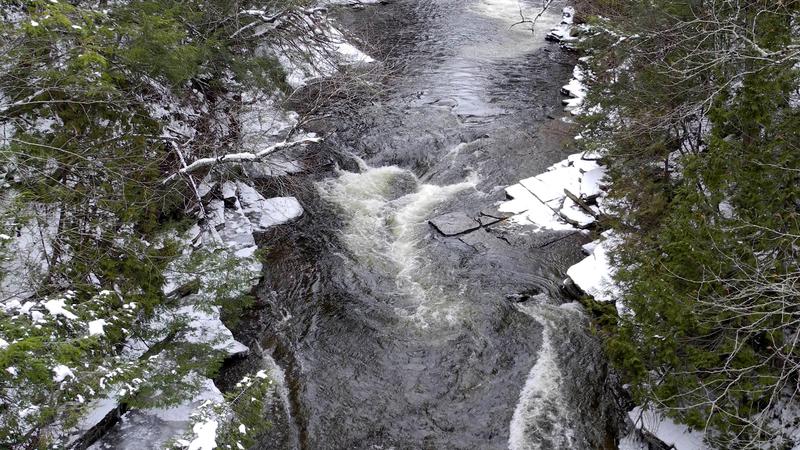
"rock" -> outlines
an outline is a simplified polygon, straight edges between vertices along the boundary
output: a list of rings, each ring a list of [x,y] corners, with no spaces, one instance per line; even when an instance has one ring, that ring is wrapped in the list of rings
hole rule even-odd
[[[498,239],[483,229],[478,230],[459,237],[460,241],[469,246],[480,253],[484,253],[490,249],[493,243],[493,241]]]
[[[480,223],[462,212],[454,212],[439,216],[430,220],[429,223],[435,227],[439,232],[446,236],[452,236],[468,232],[480,228]]]
[[[492,225],[500,221],[502,219],[500,219],[493,217],[482,215],[478,218],[479,223],[480,222],[481,226],[487,226]]]
[[[222,193],[223,199],[234,199],[236,196],[236,190],[237,192],[236,184],[230,181],[225,181],[222,186]]]
[[[581,299],[587,295],[580,287],[576,285],[572,279],[568,277],[563,282],[561,286],[562,290],[566,295],[568,297],[574,299]]]
[[[498,219],[506,219],[511,217],[515,214],[508,212],[503,212],[498,210],[497,206],[491,206],[484,208],[481,212],[482,215]]]
[[[437,100],[432,103],[433,104],[439,106],[454,107],[458,106],[458,102],[454,99],[450,98],[442,98]]]
[[[300,217],[304,212],[302,207],[295,197],[279,197],[266,199],[252,187],[243,182],[237,182],[239,201],[241,205],[241,209],[244,214],[251,222],[253,231],[261,232],[272,226],[283,224],[294,220]]]
[[[522,303],[527,301],[533,298],[542,297],[542,292],[538,289],[531,289],[518,293],[506,294],[506,299],[512,302],[517,303]],[[545,299],[548,296],[544,295]]]

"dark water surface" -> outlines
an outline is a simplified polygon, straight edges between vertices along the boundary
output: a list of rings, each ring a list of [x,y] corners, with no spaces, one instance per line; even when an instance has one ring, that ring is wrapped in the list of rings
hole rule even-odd
[[[501,0],[401,0],[358,10],[345,9],[334,13],[343,29],[361,40],[361,46],[379,62],[369,97],[337,110],[337,99],[326,99],[334,116],[313,125],[328,133],[321,155],[330,155],[340,168],[310,173],[301,197],[307,212],[301,222],[268,232],[260,244],[269,251],[263,281],[257,290],[258,306],[238,327],[237,338],[256,350],[248,360],[226,367],[221,384],[266,361],[278,364],[275,373],[281,387],[269,419],[275,426],[260,442],[260,448],[355,449],[487,449],[608,448],[614,445],[615,410],[606,390],[606,368],[579,308],[565,300],[559,288],[567,267],[579,260],[580,235],[537,233],[500,223],[457,237],[443,237],[426,222],[434,216],[458,210],[476,218],[481,210],[504,198],[502,187],[539,172],[566,156],[571,131],[561,118],[559,87],[569,79],[574,57],[543,41],[544,33],[558,18],[559,8],[542,18],[535,31],[511,24],[519,19],[518,2]]]

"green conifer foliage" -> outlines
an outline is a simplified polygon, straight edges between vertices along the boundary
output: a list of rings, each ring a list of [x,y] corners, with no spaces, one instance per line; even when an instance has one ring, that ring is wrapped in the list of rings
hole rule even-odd
[[[800,377],[800,300],[798,254],[800,231],[800,138],[798,124],[798,3],[765,1],[632,1],[600,5],[606,17],[591,19],[597,33],[588,44],[597,78],[588,101],[597,108],[583,120],[588,147],[606,149],[616,203],[615,225],[625,242],[615,253],[623,304],[631,310],[612,328],[606,328],[608,353],[632,385],[636,400],[665,408],[674,417],[706,433],[711,445],[729,448],[750,448],[781,443],[780,431],[771,427],[771,415],[793,399]]]
[[[208,110],[221,98],[249,90],[283,88],[283,73],[273,59],[256,55],[255,49],[270,38],[236,31],[261,19],[240,12],[257,7],[268,12],[302,5],[300,1],[134,0],[126,2],[45,0],[0,0],[0,184],[0,232],[0,258],[13,256],[3,252],[8,242],[32,223],[40,230],[52,225],[54,238],[41,237],[48,242],[44,266],[36,268],[37,287],[30,299],[39,308],[48,300],[62,301],[69,317],[42,312],[41,321],[34,315],[13,316],[0,311],[0,337],[10,344],[0,349],[0,446],[35,448],[62,444],[63,432],[75,424],[91,400],[107,394],[108,386],[130,386],[117,394],[129,406],[163,406],[190,396],[194,388],[189,372],[212,375],[224,355],[204,345],[173,345],[170,337],[180,335],[186,322],[176,317],[162,342],[139,359],[125,357],[123,342],[154,337],[151,325],[160,320],[173,301],[163,294],[165,269],[182,253],[181,243],[171,237],[186,229],[186,214],[198,201],[188,185],[163,181],[180,167],[180,156],[175,150],[178,138],[183,146],[187,138],[169,129],[176,108]],[[243,282],[233,277],[217,289],[216,305],[241,307],[247,300],[233,294]],[[88,335],[86,323],[102,318],[107,321],[102,335]],[[63,377],[53,376],[55,365],[67,366],[73,372]],[[32,408],[8,403],[21,395]]]

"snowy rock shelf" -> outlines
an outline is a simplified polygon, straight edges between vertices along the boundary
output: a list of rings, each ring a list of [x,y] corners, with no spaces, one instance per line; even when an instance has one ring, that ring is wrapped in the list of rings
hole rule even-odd
[[[511,199],[499,205],[497,209],[501,212],[512,214],[509,221],[516,224],[534,226],[541,230],[557,230],[586,229],[595,225],[598,218],[604,216],[603,206],[605,198],[605,182],[606,168],[599,163],[597,155],[578,153],[548,168],[546,172],[523,180],[505,189]],[[612,280],[614,270],[609,259],[609,252],[618,241],[610,231],[602,233],[600,239],[584,246],[583,250],[589,256],[567,270],[568,279],[583,292],[599,301],[612,302],[616,296]]]
[[[548,168],[546,172],[523,180],[506,188],[506,193],[512,199],[497,206],[499,211],[513,214],[510,221],[520,224],[537,226],[538,228],[554,230],[585,229],[594,225],[598,217],[602,216],[601,204],[603,191],[602,181],[606,170],[593,156],[580,153],[570,156],[566,159]]]

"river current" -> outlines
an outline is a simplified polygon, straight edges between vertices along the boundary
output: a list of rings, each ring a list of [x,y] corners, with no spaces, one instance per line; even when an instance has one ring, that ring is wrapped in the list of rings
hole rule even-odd
[[[309,125],[327,135],[318,157],[322,168],[307,176],[298,190],[307,213],[300,222],[269,231],[259,242],[268,252],[263,281],[257,289],[257,307],[236,331],[238,339],[256,350],[248,359],[226,366],[220,384],[267,362],[280,386],[269,418],[274,427],[260,441],[260,448],[342,449],[572,449],[615,448],[617,415],[608,386],[608,369],[581,308],[565,297],[560,288],[567,267],[581,259],[579,244],[586,238],[578,233],[536,232],[499,222],[460,236],[443,237],[427,221],[444,213],[461,212],[475,218],[504,198],[503,187],[540,172],[570,152],[571,128],[560,106],[559,87],[568,80],[575,57],[543,39],[545,34],[561,17],[558,1],[533,25],[517,21],[537,15],[540,1],[478,0],[399,0],[358,9],[343,8],[332,13],[339,23],[376,61],[368,93],[340,108],[341,98],[325,98],[325,117]]]

